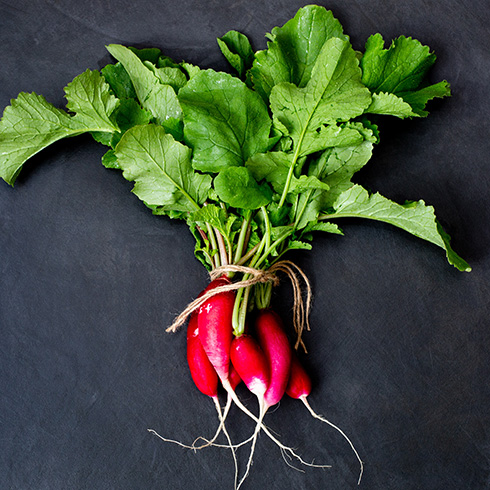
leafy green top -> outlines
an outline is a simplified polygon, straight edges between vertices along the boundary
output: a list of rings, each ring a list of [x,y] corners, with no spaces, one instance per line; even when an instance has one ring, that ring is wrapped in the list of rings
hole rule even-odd
[[[12,186],[27,159],[57,140],[87,132],[109,149],[102,159],[105,167],[122,170],[124,178],[134,182],[134,193],[155,213],[186,220],[196,239],[195,255],[209,269],[232,262],[266,269],[290,249],[310,248],[314,232],[343,233],[332,220],[351,217],[365,218],[395,225],[444,249],[449,262],[463,272],[471,269],[450,247],[449,238],[435,217],[434,209],[422,201],[397,204],[377,193],[372,194],[351,179],[371,158],[373,146],[379,142],[378,118],[383,115],[407,118],[428,116],[426,105],[432,98],[450,95],[448,82],[430,83],[427,74],[436,57],[427,47],[412,38],[398,37],[387,49],[379,33],[368,38],[363,52],[354,51],[338,20],[323,7],[310,5],[300,9],[292,20],[268,34],[268,48],[254,53],[246,36],[233,30],[218,39],[219,47],[237,75],[203,69],[185,62],[177,63],[154,48],[141,50],[112,44],[107,48],[117,61],[97,71],[86,70],[66,87],[67,111],[53,107],[41,95],[21,93],[5,110],[0,123],[0,176]],[[267,302],[267,294],[258,286],[256,301]]]

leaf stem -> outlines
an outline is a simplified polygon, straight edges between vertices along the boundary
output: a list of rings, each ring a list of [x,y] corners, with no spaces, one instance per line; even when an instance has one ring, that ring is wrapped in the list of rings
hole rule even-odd
[[[237,261],[235,262],[237,266],[238,265],[244,265],[250,258],[254,256],[260,246],[260,242],[253,247],[253,248]]]
[[[251,215],[251,211],[248,211],[242,223],[239,235],[233,263],[238,263],[242,257],[243,252],[245,244],[245,240],[247,236],[250,224]]]
[[[214,231],[216,235],[217,242],[220,256],[221,260],[221,265],[228,265],[229,261],[228,260],[228,255],[225,244],[224,239],[221,233],[214,227]]]
[[[208,237],[213,251],[218,251],[218,247],[213,229],[207,222],[206,225],[208,233]],[[214,259],[214,264],[215,268],[220,266],[220,259],[218,253],[215,253],[213,257]]]

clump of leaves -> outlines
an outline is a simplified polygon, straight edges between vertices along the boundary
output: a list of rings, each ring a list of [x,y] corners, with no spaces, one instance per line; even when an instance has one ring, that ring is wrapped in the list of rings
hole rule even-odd
[[[241,264],[265,270],[291,249],[309,249],[315,232],[342,234],[335,220],[348,217],[372,219],[392,224],[444,249],[449,263],[462,271],[470,271],[469,265],[450,248],[449,239],[437,220],[433,208],[422,201],[398,204],[353,182],[353,175],[367,164],[380,137],[376,121],[381,117],[414,118],[427,117],[427,103],[434,98],[451,95],[447,81],[430,84],[427,73],[435,61],[435,54],[416,40],[401,36],[387,46],[379,33],[368,38],[363,52],[355,51],[338,20],[325,8],[312,5],[300,9],[292,20],[268,34],[268,48],[254,53],[247,36],[232,30],[217,40],[235,75],[172,60],[156,48],[140,50],[113,44],[106,47],[117,62],[101,69],[82,73],[66,86],[67,111],[53,107],[41,95],[22,93],[5,109],[0,125],[0,176],[12,186],[27,159],[58,140],[88,132],[108,149],[101,162],[108,168],[121,170],[125,179],[134,182],[133,192],[156,214],[187,221],[196,241],[195,255],[210,270],[222,265]],[[256,285],[256,292],[262,306],[271,299],[266,286]],[[236,311],[246,309],[248,294],[238,294]],[[239,333],[244,326],[236,315],[235,330]]]

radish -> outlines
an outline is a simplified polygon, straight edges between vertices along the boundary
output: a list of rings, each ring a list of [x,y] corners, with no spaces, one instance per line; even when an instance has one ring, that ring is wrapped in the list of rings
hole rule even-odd
[[[248,476],[252,462],[257,439],[262,423],[263,418],[267,410],[267,405],[264,397],[268,389],[270,378],[268,360],[257,341],[250,334],[243,334],[232,341],[231,349],[230,353],[232,364],[249,390],[256,395],[259,402],[259,415],[254,433],[252,437],[252,445],[246,471],[237,488],[239,488]]]
[[[196,449],[200,449],[213,444],[222,430],[226,433],[224,425],[228,410],[222,414],[218,398],[218,376],[214,368],[210,362],[203,348],[200,340],[197,319],[197,315],[193,314],[190,318],[187,331],[187,358],[190,371],[193,380],[197,388],[204,394],[212,398],[215,404],[220,422],[220,424],[213,438],[204,445],[199,447],[195,447],[195,442],[202,437],[198,437],[191,446]]]
[[[231,387],[232,387],[234,391],[238,385],[243,381],[237,371],[231,363],[229,373],[229,377],[228,377]]]
[[[197,315],[191,315],[188,326],[187,333],[187,360],[192,378],[197,388],[204,394],[213,398],[217,398],[218,394],[218,376],[213,366],[209,360],[200,341]]]
[[[264,396],[265,405],[267,409],[279,402],[284,394],[289,381],[292,352],[288,338],[283,328],[281,319],[272,309],[265,309],[258,312],[255,322],[255,331],[260,345],[266,357],[270,372],[270,384]]]
[[[289,378],[286,393],[291,398],[304,400],[311,393],[312,383],[310,378],[302,365],[299,361],[296,355],[293,354],[291,361],[290,377]]]
[[[217,294],[205,302],[200,308],[197,316],[198,320],[199,338],[204,350],[222,382],[228,380],[230,361],[230,348],[233,337],[232,330],[232,316],[235,299],[235,293],[232,291]],[[211,282],[204,292],[206,292],[219,286],[230,284],[230,280],[224,276],[221,277]]]
[[[256,395],[259,399],[263,399],[269,384],[269,370],[267,360],[261,348],[257,342],[251,335],[244,334],[239,337],[235,337],[232,342],[230,353],[232,364],[243,381],[249,390]]]
[[[307,399],[311,391],[312,383],[310,378],[306,371],[298,359],[296,355],[292,355],[290,376],[286,391],[287,395],[292,398],[301,400],[313,417],[329,425],[338,431],[347,441],[354,452],[360,464],[360,472],[358,482],[358,486],[361,482],[364,466],[364,464],[353,444],[346,434],[337,426],[325,418],[317,414],[310,405]]]

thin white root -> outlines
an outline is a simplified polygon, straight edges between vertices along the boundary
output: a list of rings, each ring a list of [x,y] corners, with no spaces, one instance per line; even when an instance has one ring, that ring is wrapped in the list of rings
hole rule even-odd
[[[238,471],[238,462],[236,456],[236,451],[233,446],[230,436],[227,430],[225,425],[225,421],[231,406],[231,398],[228,394],[227,403],[225,408],[224,413],[222,413],[218,398],[214,398],[217,411],[220,421],[220,425],[215,435],[214,439],[216,439],[221,429],[222,430],[228,442],[230,450],[231,450],[234,463],[235,472],[234,475],[234,490],[237,490]]]
[[[253,440],[253,435],[247,439],[237,444],[233,444],[231,447],[234,449],[237,449],[247,444]],[[228,445],[221,444],[217,443],[213,443],[213,447],[222,448],[230,448],[230,446]],[[209,442],[208,440],[202,437],[199,438],[205,441],[205,442]]]
[[[294,457],[298,459],[303,465],[311,467],[320,468],[331,468],[331,465],[318,465],[313,463],[309,463],[305,461],[289,447],[281,443],[262,422],[260,422],[258,418],[243,405],[229,383],[225,380],[222,384],[226,391],[229,393],[237,407],[256,422],[260,424],[260,427],[267,435],[280,449]]]
[[[261,429],[263,417],[264,417],[267,410],[265,407],[263,400],[259,398],[259,415],[257,423],[254,432],[253,436],[253,440],[247,465],[246,470],[240,481],[238,486],[238,490],[244,482],[248,476],[253,462],[253,457],[258,436]]]
[[[225,421],[231,406],[231,397],[228,395],[227,403],[224,412],[222,413],[217,396],[213,398],[220,422],[220,424],[214,436],[210,441],[201,436],[197,438],[191,446],[184,444],[181,442],[176,440],[165,438],[152,429],[146,429],[151,433],[155,435],[164,441],[176,444],[184,448],[193,450],[195,452],[200,449],[211,446],[230,449],[232,452],[235,470],[234,485],[234,489],[237,490],[238,472],[238,462],[236,456],[236,446],[234,446],[225,425]],[[215,444],[214,442],[222,430],[228,442],[228,445]],[[200,439],[206,441],[206,444],[196,447],[195,442]]]
[[[221,431],[225,432],[225,421],[231,406],[232,401],[230,396],[228,395],[227,399],[227,403],[224,410],[223,415],[221,412],[221,408],[217,398],[213,398],[218,415],[220,422],[220,424],[217,429],[215,434],[212,439],[208,440],[202,436],[196,438],[192,445],[194,449],[202,449],[211,445],[212,445],[219,435]],[[195,446],[196,442],[200,440],[207,442],[200,446]]]
[[[359,453],[358,453],[353,444],[346,434],[337,426],[325,418],[319,415],[312,409],[307,400],[305,395],[300,398],[312,416],[317,419],[329,425],[340,433],[346,440],[355,454],[359,462],[360,466],[360,472],[358,480],[358,485],[360,485],[364,469],[364,464],[360,457]]]
[[[196,448],[192,445],[187,445],[179,441],[171,439],[165,438],[155,431],[156,430],[151,429],[147,429],[148,431],[149,432],[153,434],[165,442],[168,442],[176,444],[184,448],[189,449],[196,451]]]

